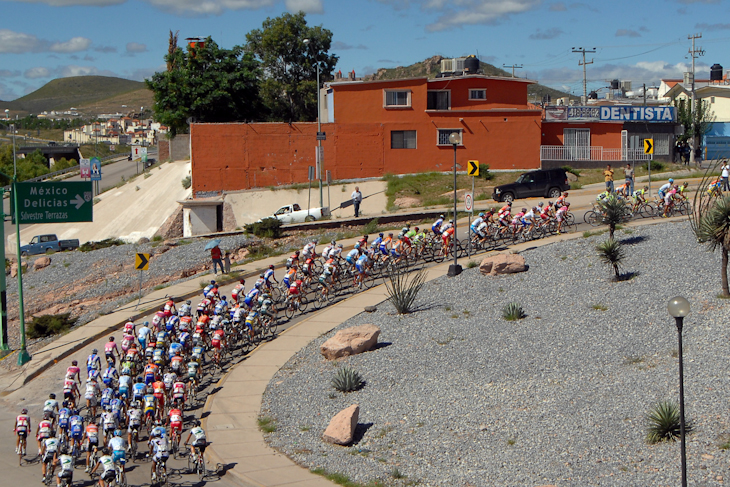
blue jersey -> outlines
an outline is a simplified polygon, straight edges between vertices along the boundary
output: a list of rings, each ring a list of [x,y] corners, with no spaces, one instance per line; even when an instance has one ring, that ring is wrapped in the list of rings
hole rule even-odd
[[[268,284],[269,279],[274,275],[274,270],[272,269],[267,269],[264,274],[264,278]]]
[[[382,243],[383,239],[381,236],[379,236],[372,242],[371,247],[371,248],[375,249],[379,248],[380,244]]]
[[[74,415],[69,418],[69,422],[71,434],[75,437],[79,437],[83,434],[84,428],[84,423],[83,418],[79,415]]]
[[[67,429],[69,423],[69,419],[71,415],[71,412],[69,408],[63,408],[59,410],[58,415],[58,422],[59,426],[63,429]]]
[[[173,342],[170,346],[168,352],[169,359],[175,356],[176,352],[181,350],[183,346],[179,343]]]
[[[432,230],[435,230],[440,229],[440,228],[443,223],[444,219],[443,218],[439,218],[432,226]]]
[[[143,397],[145,393],[146,387],[147,386],[143,383],[135,383],[133,386],[133,394],[134,398],[138,399]]]

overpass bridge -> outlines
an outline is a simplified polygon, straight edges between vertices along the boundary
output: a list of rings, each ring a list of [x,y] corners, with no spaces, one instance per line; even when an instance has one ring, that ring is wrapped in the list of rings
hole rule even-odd
[[[53,165],[55,161],[65,157],[68,161],[72,159],[78,162],[80,160],[81,156],[79,152],[79,148],[77,144],[55,144],[51,142],[47,144],[34,144],[21,146],[17,150],[17,154],[23,157],[36,151],[36,150],[40,150],[49,162],[49,167]]]

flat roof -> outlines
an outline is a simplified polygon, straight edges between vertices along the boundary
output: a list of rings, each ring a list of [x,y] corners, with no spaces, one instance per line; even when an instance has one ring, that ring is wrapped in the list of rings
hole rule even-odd
[[[388,83],[410,81],[425,81],[428,83],[479,78],[477,79],[500,80],[533,84],[537,83],[537,81],[524,78],[497,76],[491,76],[479,74],[475,74],[473,75],[452,76],[440,78],[417,77],[393,79],[371,80],[353,80],[331,81],[327,83],[331,86],[338,85],[349,85],[375,83]]]

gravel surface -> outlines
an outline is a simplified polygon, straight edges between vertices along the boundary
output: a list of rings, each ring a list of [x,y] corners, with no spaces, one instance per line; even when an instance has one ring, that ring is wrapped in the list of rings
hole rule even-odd
[[[343,474],[362,484],[378,480],[390,485],[484,486],[592,485],[675,486],[680,484],[680,443],[645,444],[645,415],[658,400],[678,399],[677,331],[666,307],[669,298],[683,294],[693,305],[684,327],[685,392],[687,417],[696,427],[687,440],[689,485],[721,485],[728,476],[729,452],[718,447],[730,432],[725,402],[730,385],[726,364],[730,361],[728,302],[715,297],[720,290],[719,253],[711,254],[697,244],[686,222],[644,226],[617,235],[628,244],[625,270],[638,273],[631,281],[611,282],[612,271],[598,262],[594,248],[606,235],[561,242],[523,252],[530,271],[521,274],[491,277],[481,276],[475,267],[455,279],[441,278],[427,284],[419,296],[421,311],[398,317],[390,304],[382,304],[376,313],[358,315],[337,328],[372,322],[382,328],[378,350],[329,363],[319,354],[319,346],[335,332],[321,336],[294,356],[275,376],[265,392],[261,414],[276,419],[277,431],[266,436],[269,444],[304,466]],[[361,407],[355,445],[343,448],[322,442],[321,435],[333,415],[355,402]],[[344,395],[329,385],[337,368],[345,364],[359,371],[367,383],[361,390]],[[513,323],[501,318],[501,308],[511,300],[521,303],[528,317]]]

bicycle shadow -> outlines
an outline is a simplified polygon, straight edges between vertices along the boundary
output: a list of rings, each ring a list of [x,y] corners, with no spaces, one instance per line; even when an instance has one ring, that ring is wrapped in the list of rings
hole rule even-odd
[[[643,242],[649,239],[648,237],[642,236],[631,236],[633,237],[626,238],[621,240],[621,243],[625,245],[635,245]]]

